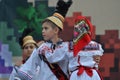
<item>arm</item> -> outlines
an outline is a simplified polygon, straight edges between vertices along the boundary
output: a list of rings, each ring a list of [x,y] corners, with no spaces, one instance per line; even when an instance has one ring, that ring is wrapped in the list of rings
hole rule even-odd
[[[68,48],[68,43],[64,43],[64,41],[59,47],[58,45],[58,49],[57,47],[53,52],[46,52],[45,57],[46,55],[47,60],[51,63],[56,63],[66,59],[67,58]]]
[[[101,57],[103,54],[103,50],[101,45],[99,43],[99,53],[95,55],[93,55],[93,59],[98,65],[100,63]]]
[[[38,65],[41,66],[37,63],[41,61],[38,54],[37,50],[34,50],[32,54],[28,60],[27,60],[25,64],[22,65],[20,69],[16,69],[17,73],[17,76],[22,80],[31,80],[35,74],[36,72],[36,68]]]
[[[10,75],[9,80],[22,80],[20,79],[17,77],[16,78],[17,73],[15,69],[16,68],[14,67],[19,68],[15,66],[14,65],[12,73]]]

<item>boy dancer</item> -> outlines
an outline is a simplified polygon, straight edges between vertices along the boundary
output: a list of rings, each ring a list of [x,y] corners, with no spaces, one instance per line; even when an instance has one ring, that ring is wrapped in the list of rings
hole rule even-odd
[[[47,18],[43,21],[42,28],[43,28],[42,33],[43,37],[45,41],[37,50],[33,52],[31,56],[28,60],[18,71],[18,77],[23,80],[68,80],[68,58],[67,54],[69,50],[69,47],[68,42],[64,42],[58,37],[59,31],[60,33],[63,29],[63,26],[64,18],[66,14],[68,9],[70,6],[72,2],[71,0],[67,1],[69,2],[64,2],[63,0],[59,0],[57,4],[56,11],[56,13],[52,14],[54,15]]]
[[[73,47],[73,53],[70,53],[70,61],[69,66],[71,73],[70,80],[102,80],[102,79],[98,72],[97,67],[98,69],[98,64],[100,60],[100,56],[104,55],[103,54],[103,50],[101,46],[101,45],[94,41],[91,41],[92,31],[92,25],[89,20],[85,17],[81,16],[78,16],[75,20],[74,32]]]

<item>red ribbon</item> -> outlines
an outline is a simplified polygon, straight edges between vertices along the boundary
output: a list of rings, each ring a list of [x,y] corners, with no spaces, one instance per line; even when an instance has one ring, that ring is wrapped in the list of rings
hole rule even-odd
[[[84,71],[86,72],[88,76],[92,77],[93,75],[92,69],[94,68],[85,67],[83,66],[79,66],[79,71],[77,73],[78,76],[82,74]]]

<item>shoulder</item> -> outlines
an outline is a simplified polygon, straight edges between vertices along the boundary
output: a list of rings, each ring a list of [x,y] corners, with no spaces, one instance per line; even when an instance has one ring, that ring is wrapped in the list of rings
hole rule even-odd
[[[66,46],[69,51],[73,51],[73,41],[67,41],[62,43],[64,44],[62,45]]]
[[[89,45],[90,44],[100,44],[98,42],[94,41],[90,41]]]
[[[38,52],[43,49],[46,45],[49,45],[46,43],[47,42],[43,43],[35,50]]]
[[[97,48],[95,49],[101,50],[102,49],[102,45],[99,43],[95,41],[92,41],[88,44],[93,48]]]
[[[99,45],[100,44],[94,41],[92,41],[87,45],[85,46],[83,50],[99,50],[100,45],[99,47]]]
[[[81,52],[80,50],[80,55],[89,55],[87,56],[96,55],[103,55],[103,50],[100,44],[94,41],[91,41],[88,45],[87,44]]]

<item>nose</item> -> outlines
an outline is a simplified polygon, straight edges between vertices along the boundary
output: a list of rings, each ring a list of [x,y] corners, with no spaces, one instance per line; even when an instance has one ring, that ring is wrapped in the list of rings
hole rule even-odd
[[[45,32],[45,29],[42,30],[42,36]]]
[[[31,51],[31,48],[29,46],[28,51]]]
[[[42,33],[44,33],[44,29],[42,29]]]

